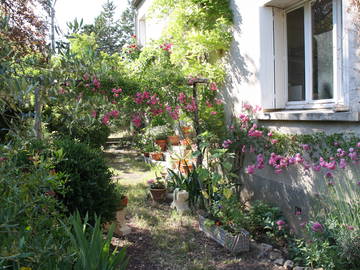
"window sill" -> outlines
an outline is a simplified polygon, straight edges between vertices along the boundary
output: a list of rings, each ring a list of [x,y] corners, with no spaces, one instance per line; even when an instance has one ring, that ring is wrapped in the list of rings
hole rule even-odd
[[[337,121],[356,122],[360,121],[360,112],[336,112],[332,110],[321,110],[290,110],[274,112],[265,112],[258,115],[257,120],[277,121],[275,120],[282,121]]]

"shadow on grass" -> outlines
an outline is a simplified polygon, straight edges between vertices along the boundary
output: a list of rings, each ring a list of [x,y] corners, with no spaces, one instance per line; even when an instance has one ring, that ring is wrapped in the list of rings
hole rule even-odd
[[[105,157],[108,161],[109,166],[116,170],[129,174],[130,173],[137,172],[141,173],[144,172],[148,172],[151,170],[150,169],[149,165],[145,163],[143,159],[139,154],[132,152],[111,152],[111,148],[104,153]]]

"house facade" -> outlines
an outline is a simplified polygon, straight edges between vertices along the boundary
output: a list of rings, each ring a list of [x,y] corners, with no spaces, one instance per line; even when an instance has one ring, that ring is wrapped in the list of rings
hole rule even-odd
[[[228,60],[227,80],[222,92],[225,102],[227,116],[238,115],[241,111],[244,103],[263,106],[264,111],[258,118],[261,125],[286,133],[301,134],[319,132],[331,133],[352,132],[360,136],[360,49],[357,29],[354,23],[355,14],[349,9],[351,0],[229,0],[234,15],[233,40]],[[304,205],[304,197],[310,197],[321,190],[323,181],[320,176],[300,168],[294,168],[283,174],[275,175],[271,170],[262,170],[244,179],[244,196],[255,199],[263,199],[280,205],[290,221],[297,222],[293,214],[295,210],[301,208],[305,213],[310,205]],[[135,0],[133,3],[137,10],[136,27],[140,45],[144,45],[151,40],[160,37],[164,23],[145,19],[152,0]],[[343,173],[351,178],[359,176],[357,167]]]

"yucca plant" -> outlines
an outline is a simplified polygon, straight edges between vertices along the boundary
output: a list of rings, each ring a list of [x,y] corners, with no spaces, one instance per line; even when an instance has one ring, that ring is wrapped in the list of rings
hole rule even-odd
[[[112,225],[106,237],[104,237],[101,228],[101,224],[100,217],[95,217],[95,223],[94,228],[87,223],[88,219],[87,214],[83,222],[78,212],[76,212],[70,219],[71,228],[65,228],[71,240],[72,245],[74,249],[74,260],[75,260],[73,268],[75,270],[115,270],[113,269],[122,270],[126,269],[128,261],[124,247],[119,251],[117,249],[111,251],[110,247],[115,225]]]

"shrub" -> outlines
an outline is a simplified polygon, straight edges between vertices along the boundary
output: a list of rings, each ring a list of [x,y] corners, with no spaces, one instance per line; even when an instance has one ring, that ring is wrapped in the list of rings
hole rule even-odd
[[[86,116],[82,118],[74,118],[70,116],[66,115],[61,115],[57,117],[52,116],[47,125],[48,129],[52,132],[56,132],[56,137],[64,138],[68,137],[74,139],[76,139],[93,147],[97,148],[105,145],[107,139],[110,134],[110,128],[106,125],[102,124],[98,119],[94,119],[89,116]]]
[[[57,269],[52,267],[57,262],[61,260],[65,260],[64,248],[68,245],[68,240],[65,236],[65,231],[59,222],[59,220],[64,218],[63,214],[63,207],[57,196],[64,191],[64,178],[62,174],[54,173],[52,170],[54,162],[61,158],[61,153],[57,152],[51,157],[47,157],[40,152],[32,150],[29,144],[23,143],[17,147],[9,146],[0,148],[0,260],[0,269],[19,269],[23,266],[35,269]]]
[[[115,213],[120,201],[119,195],[115,190],[115,186],[111,181],[111,174],[106,164],[101,151],[91,148],[85,144],[75,142],[71,139],[60,140],[55,142],[56,147],[63,150],[65,158],[56,165],[56,171],[65,173],[68,177],[66,185],[68,189],[66,193],[62,198],[65,205],[71,213],[78,210],[83,218],[88,213],[91,218],[95,215],[101,216],[102,221],[114,220]]]

